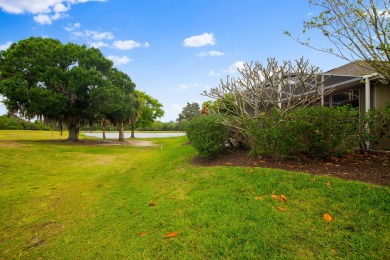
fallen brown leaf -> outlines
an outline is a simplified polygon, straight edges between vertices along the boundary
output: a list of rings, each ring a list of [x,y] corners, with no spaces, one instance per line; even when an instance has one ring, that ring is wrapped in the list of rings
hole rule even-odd
[[[176,231],[169,233],[165,236],[165,238],[176,237],[178,234],[178,232]]]
[[[279,196],[274,194],[272,194],[271,197],[273,199],[279,199]]]
[[[332,218],[329,214],[325,213],[324,216],[325,221],[329,222],[332,221]]]
[[[156,203],[154,202],[150,202],[149,205],[151,207],[156,205]]]
[[[286,196],[282,194],[281,196],[280,194],[280,199],[286,202],[287,200]]]
[[[149,234],[149,232],[142,232],[136,235],[143,237],[141,236],[145,236]]]
[[[278,209],[279,210],[283,212],[286,212],[287,210],[285,208],[279,206],[277,207]]]

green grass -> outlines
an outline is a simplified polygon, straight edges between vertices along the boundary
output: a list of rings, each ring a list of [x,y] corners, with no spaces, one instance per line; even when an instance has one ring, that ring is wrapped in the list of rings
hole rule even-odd
[[[0,259],[119,259],[293,259],[327,258],[332,259],[386,259],[390,254],[390,188],[363,183],[286,171],[256,168],[252,169],[237,167],[202,167],[191,165],[190,161],[197,152],[189,145],[182,145],[187,141],[186,137],[153,140],[164,146],[146,147],[71,144],[64,142],[52,142],[61,138],[56,132],[0,131]],[[284,202],[272,199],[272,193],[286,195],[288,201]],[[334,219],[328,223],[323,219],[323,213],[329,213]],[[167,233],[178,231],[177,237],[164,238]],[[285,207],[286,212],[278,211],[277,206]],[[256,200],[255,196],[262,196],[264,200]],[[157,204],[152,207],[148,206],[151,201]],[[147,231],[143,237],[137,235]]]

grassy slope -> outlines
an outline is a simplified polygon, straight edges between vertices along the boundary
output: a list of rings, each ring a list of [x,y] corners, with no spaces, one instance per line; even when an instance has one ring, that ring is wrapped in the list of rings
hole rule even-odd
[[[193,166],[188,163],[196,153],[190,145],[181,145],[186,142],[186,137],[155,140],[164,147],[145,147],[82,145],[43,141],[60,138],[57,133],[20,131],[0,131],[0,258],[81,258],[156,258],[160,259],[177,258],[183,259],[212,258],[331,258],[385,258],[389,255],[390,219],[390,189],[362,183],[270,169],[250,169],[238,167],[217,167],[209,168]],[[287,195],[288,202],[282,202],[271,198],[271,193]],[[322,217],[325,212],[333,216],[333,221],[327,224]],[[164,238],[166,234],[178,230],[178,237]],[[285,207],[286,212],[278,211],[277,206]],[[262,196],[264,200],[256,200],[255,196]],[[148,207],[153,200],[157,206]],[[144,237],[137,234],[148,232]],[[330,181],[332,186],[324,185]]]

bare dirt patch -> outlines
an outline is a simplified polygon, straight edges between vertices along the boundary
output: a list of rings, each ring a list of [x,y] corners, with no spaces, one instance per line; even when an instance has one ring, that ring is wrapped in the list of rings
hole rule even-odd
[[[252,167],[271,168],[282,169],[290,171],[305,172],[314,175],[322,175],[336,177],[348,180],[357,180],[390,187],[390,153],[376,152],[370,152],[350,154],[342,157],[335,157],[325,160],[316,160],[309,158],[296,158],[293,160],[286,160],[280,161],[269,158],[265,158],[249,156],[247,150],[241,149],[236,149],[223,152],[218,158],[210,160],[202,158],[198,156],[193,159],[194,164],[205,166],[237,166]]]

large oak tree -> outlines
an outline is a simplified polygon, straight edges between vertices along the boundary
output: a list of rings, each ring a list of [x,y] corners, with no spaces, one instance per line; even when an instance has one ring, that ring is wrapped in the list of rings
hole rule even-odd
[[[120,96],[127,95],[119,92],[125,88],[123,81],[130,80],[112,69],[112,62],[104,57],[98,49],[81,46],[71,43],[63,44],[57,40],[48,38],[32,37],[13,44],[6,50],[0,52],[0,92],[5,98],[4,103],[9,111],[18,113],[26,117],[42,116],[47,121],[58,123],[60,127],[66,126],[69,131],[68,140],[75,142],[78,138],[79,126],[95,121],[100,113],[95,103],[100,100],[92,93],[110,86]],[[122,121],[117,109],[116,120]],[[116,100],[117,103],[129,110],[132,110]],[[129,85],[129,91],[134,90],[134,85]],[[122,97],[122,101],[126,98]]]

